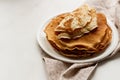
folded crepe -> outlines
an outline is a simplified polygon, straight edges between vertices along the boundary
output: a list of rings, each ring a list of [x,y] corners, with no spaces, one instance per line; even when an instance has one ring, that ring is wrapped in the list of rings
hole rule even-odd
[[[89,58],[97,55],[101,53],[101,51],[105,50],[106,47],[110,44],[111,38],[112,37],[111,34],[112,32],[110,28],[107,24],[107,21],[105,15],[101,13],[96,13],[96,18],[95,16],[94,18],[95,14],[92,14],[92,10],[94,13],[94,10],[92,8],[91,11],[85,5],[84,8],[82,9],[80,8],[77,9],[71,13],[66,13],[59,15],[52,19],[46,27],[45,30],[46,35],[47,39],[50,43],[57,51],[64,56],[74,58]],[[78,22],[74,23],[77,25],[74,27],[68,27],[72,25],[72,24],[68,24],[69,23],[70,23],[70,19],[76,19],[76,20],[78,19]],[[85,14],[77,14],[82,12],[81,11],[84,13],[87,13],[87,11],[85,12],[83,9],[85,8],[89,11],[90,11],[89,15]],[[65,26],[60,23],[65,23],[64,19],[69,19],[69,20],[67,24],[66,26]],[[84,18],[84,16],[88,16],[87,18]],[[79,22],[80,20],[82,24],[79,24]],[[92,16],[89,16],[90,14]],[[96,20],[96,25],[95,23]],[[63,27],[58,27],[61,26]],[[92,26],[94,27],[89,27]],[[84,34],[83,32],[84,29]],[[80,16],[82,15],[82,17]],[[79,18],[77,18],[78,16]],[[86,26],[87,24],[87,28]],[[68,17],[69,16],[71,17]],[[86,21],[88,22],[85,22]],[[79,27],[76,27],[77,26]]]

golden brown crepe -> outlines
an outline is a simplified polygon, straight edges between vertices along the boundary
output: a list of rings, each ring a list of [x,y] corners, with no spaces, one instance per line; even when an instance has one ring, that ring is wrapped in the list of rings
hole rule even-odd
[[[82,58],[91,57],[98,54],[102,51],[107,47],[111,40],[111,32],[112,32],[108,25],[107,26],[107,22],[105,16],[103,14],[99,13],[97,15],[98,28],[94,30],[87,34],[86,34],[80,38],[73,40],[59,40],[56,35],[54,31],[55,28],[59,23],[67,14],[66,12],[66,14],[62,14],[58,16],[51,20],[49,24],[46,26],[45,31],[47,38],[51,45],[56,49],[63,55],[69,57],[78,58]]]
[[[59,33],[56,33],[55,30],[56,28],[65,17],[71,15],[70,13],[66,13],[64,14],[59,15],[52,19],[46,27],[45,30],[46,36],[51,45],[63,55],[67,57],[78,58],[89,58],[94,56],[100,54],[101,51],[105,50],[106,47],[110,44],[111,38],[112,37],[111,34],[112,32],[110,28],[107,24],[107,21],[105,16],[103,15],[105,14],[97,13],[97,26],[98,24],[97,28],[96,28],[88,33],[87,33],[80,37],[76,39],[59,39],[58,36]],[[78,11],[79,11],[78,9],[73,12]],[[74,33],[75,35],[75,32]],[[66,34],[65,35],[66,37]]]

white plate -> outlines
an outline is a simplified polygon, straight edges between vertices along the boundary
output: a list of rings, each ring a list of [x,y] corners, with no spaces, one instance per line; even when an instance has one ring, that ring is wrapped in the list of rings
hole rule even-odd
[[[52,57],[57,58],[55,59],[61,60],[66,62],[75,63],[79,63],[90,62],[94,62],[99,61],[105,58],[112,53],[112,52],[117,46],[119,40],[118,33],[117,29],[116,28],[112,23],[112,21],[111,23],[108,19],[107,21],[109,26],[111,27],[112,31],[112,40],[110,46],[108,46],[106,50],[101,54],[98,56],[88,59],[74,59],[65,57],[60,54],[58,53],[60,52],[58,52],[51,46],[46,38],[46,34],[44,33],[44,29],[46,26],[48,22],[44,25],[40,27],[40,28],[37,35],[37,40],[40,46],[46,53]]]

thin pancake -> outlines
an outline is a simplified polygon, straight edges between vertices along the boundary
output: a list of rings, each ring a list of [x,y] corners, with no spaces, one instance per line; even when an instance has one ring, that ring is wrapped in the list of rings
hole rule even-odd
[[[58,39],[54,31],[57,25],[59,25],[60,21],[67,15],[70,15],[67,13],[66,14],[62,14],[58,16],[51,20],[49,24],[46,26],[45,31],[48,41],[50,42],[52,46],[65,56],[70,57],[89,57],[93,55],[93,54],[97,54],[98,53],[102,50],[103,50],[107,47],[111,40],[111,30],[107,24],[107,23],[106,19],[104,15],[99,13],[98,15],[97,13],[98,24],[98,28],[89,33],[85,35],[80,38],[74,40],[64,41]]]

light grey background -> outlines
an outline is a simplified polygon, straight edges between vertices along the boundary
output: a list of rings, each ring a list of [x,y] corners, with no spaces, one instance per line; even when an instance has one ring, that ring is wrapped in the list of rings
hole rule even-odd
[[[0,80],[46,80],[46,74],[43,62],[42,61],[41,55],[41,51],[37,43],[36,39],[36,35],[39,28],[40,27],[50,18],[58,14],[65,12],[70,11],[80,6],[84,1],[85,0],[0,0]],[[95,72],[94,77],[92,77],[92,80],[120,80],[120,75],[119,77],[120,71],[120,56],[118,53],[118,55],[108,62],[105,62],[101,63]]]

